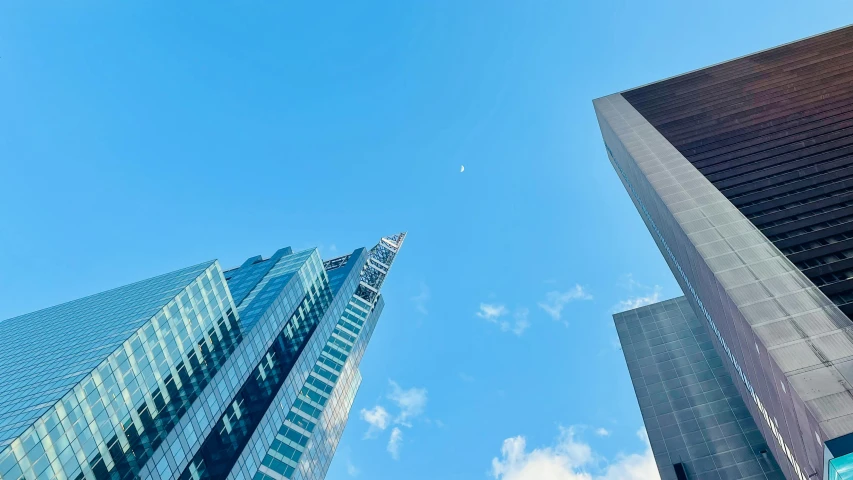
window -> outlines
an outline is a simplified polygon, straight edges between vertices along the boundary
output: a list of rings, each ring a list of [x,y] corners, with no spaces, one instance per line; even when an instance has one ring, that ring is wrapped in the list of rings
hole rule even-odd
[[[683,464],[684,463],[677,463],[673,465],[673,467],[675,471],[676,477],[679,480],[687,480],[688,477],[687,477],[685,468]]]

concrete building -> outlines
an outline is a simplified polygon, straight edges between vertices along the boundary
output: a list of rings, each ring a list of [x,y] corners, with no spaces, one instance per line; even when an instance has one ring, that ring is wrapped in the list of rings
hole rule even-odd
[[[697,316],[703,319],[716,349],[786,477],[791,479],[850,478],[853,423],[853,214],[853,27],[847,27],[593,101],[609,158]]]

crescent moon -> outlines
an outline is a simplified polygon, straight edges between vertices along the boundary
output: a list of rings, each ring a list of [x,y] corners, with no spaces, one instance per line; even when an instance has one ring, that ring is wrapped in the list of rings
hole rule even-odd
[[[460,169],[460,173],[464,172],[465,168],[463,164]]]

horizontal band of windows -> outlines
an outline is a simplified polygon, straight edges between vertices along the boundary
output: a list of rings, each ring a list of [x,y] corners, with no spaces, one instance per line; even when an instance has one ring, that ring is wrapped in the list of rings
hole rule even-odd
[[[780,188],[812,178],[824,175],[838,174],[840,172],[845,172],[851,167],[849,159],[845,157],[830,162],[826,162],[816,165],[810,167],[810,177],[804,177],[801,171],[797,170],[775,175],[767,176],[760,179],[752,180],[751,183],[747,183],[731,187],[722,188],[718,186],[717,187],[728,199],[733,200],[750,195],[755,195],[770,189]]]
[[[818,136],[827,131],[844,129],[853,124],[853,109],[845,108],[853,105],[853,99],[834,108],[824,109],[811,117],[808,122],[801,122],[789,128],[779,130],[777,125],[773,125],[765,132],[760,131],[750,132],[739,140],[726,144],[716,143],[711,149],[701,153],[693,153],[690,160],[697,169],[703,170],[710,166],[755,153],[768,151],[780,146],[796,143]]]
[[[824,265],[828,265],[833,263],[853,257],[853,249],[849,249],[838,252],[829,254],[819,257],[797,262],[795,264],[799,269],[804,270]]]
[[[815,204],[817,202],[848,195],[853,191],[853,181],[839,182],[839,184],[844,187],[831,191],[821,188],[809,189],[814,191],[809,193],[814,195],[784,204],[778,204],[763,210],[752,212],[753,213],[746,212],[744,207],[739,207],[748,219],[759,219],[764,216],[776,213],[790,211],[798,207],[802,207]]]
[[[802,227],[774,234],[769,234],[769,232],[764,232],[769,240],[781,248],[785,246],[818,239],[826,235],[832,235],[842,231],[853,230],[853,215],[849,215],[831,219]],[[829,230],[826,232],[822,231]]]
[[[758,179],[807,168],[812,165],[828,162],[849,156],[853,151],[853,137],[847,132],[843,132],[844,136],[837,138],[828,138],[818,144],[810,140],[807,146],[797,145],[801,148],[790,147],[785,151],[757,160],[751,161],[745,157],[733,161],[724,169],[711,172],[706,169],[701,170],[708,180],[722,188],[726,188],[745,183],[747,179]]]
[[[759,229],[771,228],[780,226],[815,217],[827,213],[839,210],[843,210],[853,206],[853,200],[849,200],[831,205],[821,208],[810,210],[801,214],[766,223],[760,224],[754,221],[753,222]]]
[[[780,248],[780,251],[784,254],[789,256],[804,252],[807,252],[831,245],[853,240],[853,228],[851,230],[812,241],[795,245],[788,247]],[[796,259],[793,261],[797,261],[800,259]]]
[[[781,199],[798,196],[805,193],[813,191],[819,192],[824,187],[842,188],[847,185],[849,181],[853,181],[853,164],[845,169],[847,171],[840,175],[834,175],[824,174],[802,178],[798,181],[804,185],[791,189],[779,189],[774,187],[752,195],[753,199],[745,200],[742,196],[738,202],[737,199],[729,199],[737,208],[746,214],[752,212],[751,207],[755,207]],[[782,190],[776,193],[772,193],[773,190]],[[791,182],[793,186],[798,182]]]

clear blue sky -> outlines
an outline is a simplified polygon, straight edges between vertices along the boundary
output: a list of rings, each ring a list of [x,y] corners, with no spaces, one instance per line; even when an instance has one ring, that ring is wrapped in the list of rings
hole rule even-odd
[[[253,2],[124,2],[47,2],[6,0],[0,10],[0,319],[20,314],[215,257],[226,267],[282,246],[320,246],[325,257],[374,242],[380,236],[406,229],[410,234],[385,289],[387,307],[362,364],[364,380],[329,479],[431,479],[568,480],[581,470],[611,478],[640,478],[625,471],[644,458],[640,416],[609,314],[619,303],[681,294],[606,158],[591,103],[594,98],[844,25],[853,15],[853,4],[845,1],[594,2],[518,1]],[[397,441],[396,460],[388,449]]]

